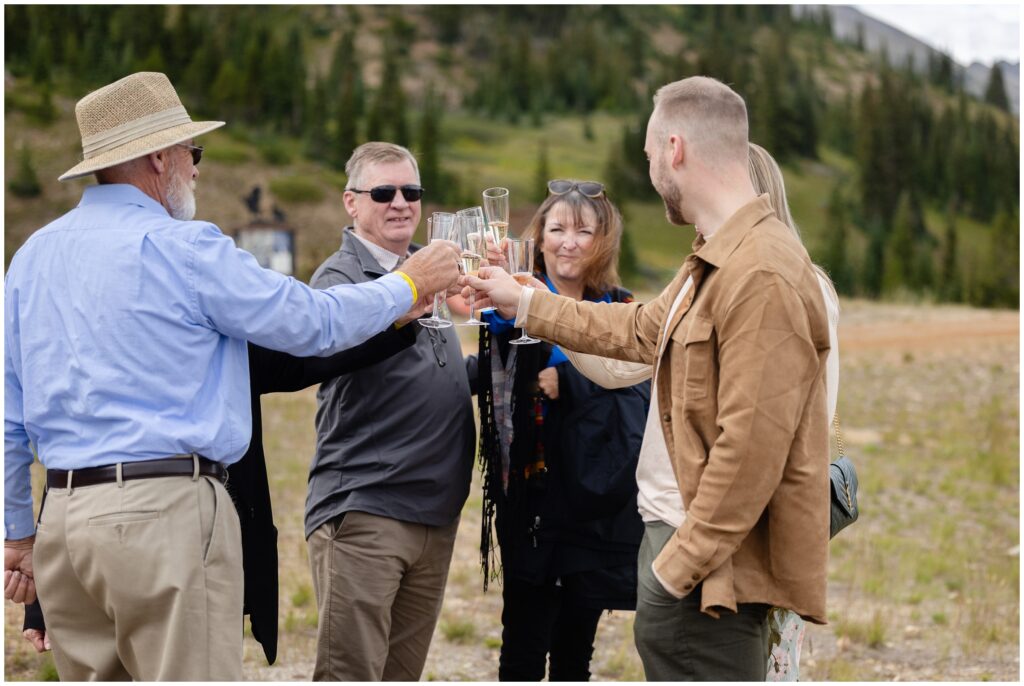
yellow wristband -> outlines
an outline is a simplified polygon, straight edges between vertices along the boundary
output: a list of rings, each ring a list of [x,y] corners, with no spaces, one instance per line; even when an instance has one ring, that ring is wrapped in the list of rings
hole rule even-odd
[[[405,273],[401,271],[397,270],[391,273],[397,274],[402,277],[408,284],[411,290],[413,302],[414,306],[418,299],[418,292],[415,284],[411,278]]]

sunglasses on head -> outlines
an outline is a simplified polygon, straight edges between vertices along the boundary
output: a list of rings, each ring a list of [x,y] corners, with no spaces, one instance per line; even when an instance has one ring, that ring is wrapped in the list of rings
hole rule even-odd
[[[397,192],[400,190],[404,199],[408,202],[415,202],[421,200],[424,193],[424,188],[418,185],[404,185],[399,188],[393,185],[383,185],[374,187],[368,190],[348,189],[355,193],[368,193],[373,201],[379,203],[390,203],[395,197]]]
[[[178,146],[188,149],[191,153],[193,164],[194,166],[198,165],[201,159],[204,148],[201,146],[197,146],[181,143],[178,144]]]
[[[577,182],[568,180],[559,179],[549,181],[547,185],[548,191],[553,195],[563,195],[577,189],[582,195],[591,198],[596,198],[601,196],[605,190],[604,185],[598,182],[588,181]]]

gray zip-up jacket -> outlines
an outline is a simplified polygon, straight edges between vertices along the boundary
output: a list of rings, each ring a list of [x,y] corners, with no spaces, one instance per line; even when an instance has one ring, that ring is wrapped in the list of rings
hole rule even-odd
[[[408,522],[435,526],[450,525],[459,514],[469,492],[476,437],[469,381],[457,334],[453,328],[434,330],[409,323],[419,329],[412,346],[379,363],[322,384],[318,392],[317,447],[310,471],[305,514],[305,534],[307,538],[322,524],[347,511],[360,511]],[[359,283],[373,280],[386,273],[362,243],[346,227],[341,248],[318,268],[310,284],[320,289],[341,283]]]

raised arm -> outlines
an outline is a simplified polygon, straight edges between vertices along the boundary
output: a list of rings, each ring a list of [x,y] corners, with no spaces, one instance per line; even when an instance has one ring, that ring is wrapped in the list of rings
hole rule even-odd
[[[412,346],[416,339],[416,324],[409,324],[400,328],[391,327],[361,344],[326,357],[298,357],[250,344],[249,351],[254,382],[260,394],[276,392],[292,392],[374,365]]]

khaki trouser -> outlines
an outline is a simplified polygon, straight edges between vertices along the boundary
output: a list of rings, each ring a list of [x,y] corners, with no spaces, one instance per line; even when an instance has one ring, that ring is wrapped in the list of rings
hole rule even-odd
[[[62,681],[112,680],[241,680],[242,644],[243,579],[239,519],[223,484],[207,477],[162,477],[75,488],[72,476],[72,488],[51,488],[47,493],[34,548],[35,579],[53,649],[56,668]]]
[[[337,518],[326,523],[313,532],[308,542],[319,616],[314,680],[355,681],[416,681],[420,678],[441,607],[459,519],[447,526],[435,527],[409,523],[356,511],[346,512],[339,525]]]

